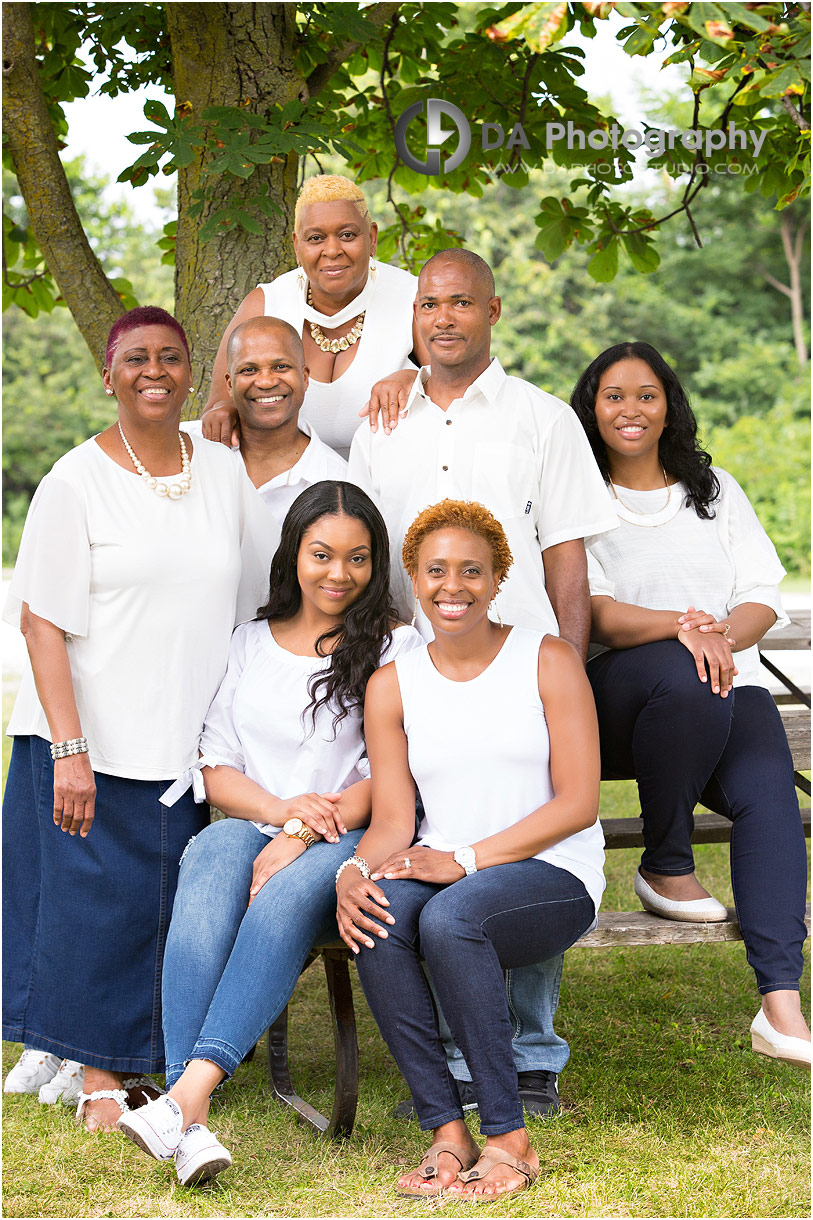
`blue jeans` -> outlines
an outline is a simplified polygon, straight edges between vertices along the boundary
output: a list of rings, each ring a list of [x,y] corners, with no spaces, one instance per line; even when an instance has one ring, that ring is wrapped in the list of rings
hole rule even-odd
[[[600,729],[603,774],[638,779],[645,847],[641,863],[646,870],[670,876],[694,872],[691,838],[694,806],[700,802],[732,821],[730,856],[734,901],[748,959],[762,994],[776,990],[798,990],[802,967],[807,866],[805,844],[794,783],[793,764],[780,716],[769,691],[757,686],[740,686],[723,701],[698,679],[693,658],[678,641],[663,641],[596,656],[587,667],[596,702]]]
[[[363,830],[350,831],[336,844],[319,841],[266,883],[248,908],[253,861],[270,840],[246,820],[228,819],[209,825],[189,843],[183,856],[164,962],[162,990],[167,1083],[171,1088],[190,1059],[209,1059],[231,1075],[288,1002],[312,945],[337,938],[334,874],[343,860],[353,855]]]
[[[362,948],[356,960],[363,989],[378,1026],[411,1090],[421,1128],[427,1130],[463,1116],[458,1094],[444,1055],[432,993],[420,962],[423,955],[449,1028],[471,1071],[483,1134],[501,1134],[524,1126],[512,1046],[513,1029],[503,977],[504,968],[523,966],[561,954],[585,932],[594,919],[595,907],[582,882],[571,874],[544,861],[532,859],[485,869],[444,887],[416,881],[380,881],[396,923],[387,927],[388,937],[370,949]]]

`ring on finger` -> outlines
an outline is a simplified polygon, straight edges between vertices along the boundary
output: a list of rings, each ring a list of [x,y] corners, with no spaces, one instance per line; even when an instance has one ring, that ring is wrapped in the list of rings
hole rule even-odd
[[[726,623],[724,628],[723,633],[724,638],[727,638],[731,629],[731,623]]]
[[[408,870],[411,869],[411,863],[410,859],[407,855],[404,859],[404,868]]]

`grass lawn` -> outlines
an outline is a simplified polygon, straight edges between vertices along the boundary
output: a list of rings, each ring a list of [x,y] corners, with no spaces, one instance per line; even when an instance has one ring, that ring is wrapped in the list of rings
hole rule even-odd
[[[557,1026],[573,1047],[571,1059],[559,1082],[565,1111],[558,1119],[529,1123],[543,1171],[531,1192],[488,1207],[491,1213],[514,1216],[797,1217],[810,1212],[809,1078],[803,1071],[751,1054],[748,1028],[759,1002],[741,944],[572,951],[567,959]],[[264,1053],[242,1068],[213,1106],[211,1125],[234,1155],[234,1168],[198,1191],[178,1188],[171,1166],[149,1160],[122,1137],[88,1135],[74,1125],[73,1112],[61,1106],[40,1106],[33,1097],[4,1098],[4,1215],[9,1217],[258,1216],[280,1217],[470,1215],[474,1205],[447,1201],[416,1203],[396,1198],[392,1189],[398,1173],[417,1162],[427,1142],[414,1122],[398,1122],[391,1112],[406,1091],[356,986],[362,1086],[356,1128],[350,1141],[333,1145],[313,1136],[270,1099],[264,1083]],[[332,1106],[332,1046],[324,980],[317,965],[302,978],[291,1006],[291,1063],[298,1091],[324,1113]],[[638,852],[609,852],[607,908],[636,909],[631,884]],[[732,903],[725,845],[697,848],[698,875],[722,901]],[[606,816],[636,813],[633,785],[606,784],[601,809]],[[3,1073],[14,1064],[20,1047],[3,1044]],[[803,983],[807,1005],[809,974]]]

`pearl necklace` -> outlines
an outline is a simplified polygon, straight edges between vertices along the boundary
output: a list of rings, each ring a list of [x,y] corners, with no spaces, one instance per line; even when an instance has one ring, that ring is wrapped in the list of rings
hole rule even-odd
[[[119,420],[118,428],[124,446],[136,470],[149,488],[153,489],[160,498],[166,496],[172,500],[179,500],[191,487],[191,478],[190,461],[183,436],[179,431],[179,437],[182,465],[181,478],[178,483],[168,484],[152,476],[139,460],[125,436]]]
[[[664,484],[667,490],[667,497],[664,504],[653,512],[643,513],[632,508],[622,500],[617,491],[611,477],[608,474],[608,479],[615,498],[629,513],[635,516],[644,518],[658,516],[668,507],[671,499],[671,492],[672,488],[669,484],[663,464],[660,465],[664,480]],[[629,524],[653,527],[655,523],[643,522],[631,522]]]
[[[356,319],[355,323],[347,334],[338,339],[329,339],[325,336],[317,323],[310,321],[309,326],[312,339],[323,352],[335,354],[347,350],[358,341],[363,331],[365,316],[363,311]],[[307,294],[307,302],[309,306],[313,306],[311,289],[309,284]]]

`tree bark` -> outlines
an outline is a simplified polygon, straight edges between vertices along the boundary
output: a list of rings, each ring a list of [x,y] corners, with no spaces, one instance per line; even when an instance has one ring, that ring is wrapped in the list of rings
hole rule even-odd
[[[5,135],[14,168],[26,205],[30,224],[46,262],[99,368],[103,365],[105,344],[110,326],[125,308],[109,281],[89,243],[76,210],[64,169],[60,161],[55,132],[47,109],[34,50],[34,40],[30,8],[27,3],[6,3],[3,7],[3,99]]]
[[[204,400],[221,334],[246,292],[295,265],[291,241],[298,158],[291,153],[282,164],[258,165],[249,179],[207,175],[205,169],[215,154],[204,148],[192,163],[178,172],[178,217],[176,259],[176,313],[187,334],[194,357],[193,381]],[[296,9],[295,4],[167,3],[166,9],[172,52],[175,101],[191,104],[190,119],[199,123],[203,111],[212,106],[240,106],[261,113],[298,97],[305,83],[295,67]],[[266,194],[282,211],[263,222],[264,234],[255,235],[235,226],[224,227],[222,234],[203,243],[198,236],[201,226],[214,212],[258,194]],[[205,185],[210,192],[201,215],[193,219],[187,214],[195,191]]]

